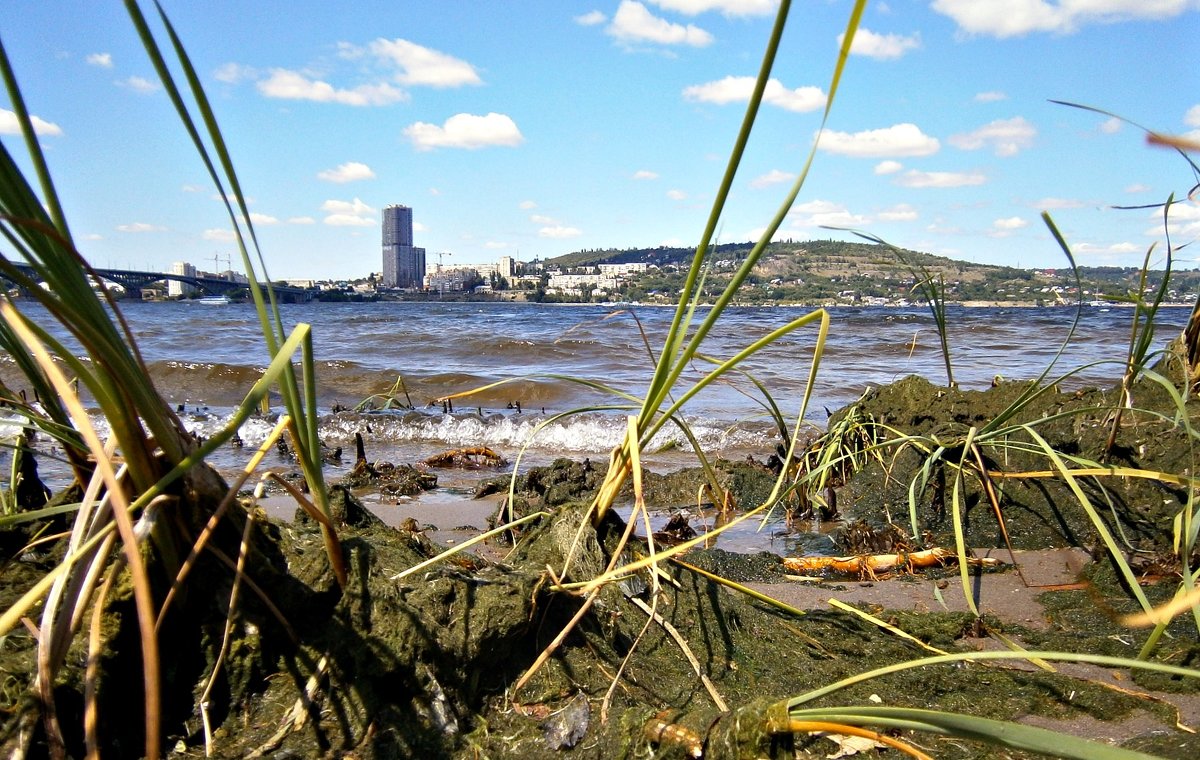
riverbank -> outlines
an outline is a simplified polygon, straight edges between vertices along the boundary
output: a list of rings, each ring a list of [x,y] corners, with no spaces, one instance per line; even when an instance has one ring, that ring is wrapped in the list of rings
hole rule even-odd
[[[222,550],[227,561],[245,552],[243,574],[206,551],[198,567],[213,593],[169,640],[168,739],[176,755],[296,755],[561,757],[696,756],[824,756],[848,745],[824,732],[784,730],[778,722],[782,702],[862,674],[946,652],[967,659],[1015,645],[1074,656],[1138,657],[1149,631],[1122,623],[1122,616],[1173,596],[1180,561],[1172,556],[1174,522],[1190,500],[1177,476],[1189,468],[1191,434],[1175,422],[1199,411],[1150,380],[1136,386],[1107,461],[1121,471],[1065,477],[1029,432],[1033,430],[1076,469],[1102,459],[1118,395],[1112,385],[1029,394],[1028,382],[999,382],[985,390],[954,390],[912,376],[875,387],[855,403],[831,412],[823,432],[785,472],[785,483],[812,470],[820,451],[841,451],[828,486],[789,494],[764,533],[754,516],[707,542],[703,533],[729,524],[769,495],[784,465],[769,447],[735,458],[711,457],[712,475],[695,466],[648,469],[640,479],[657,551],[697,533],[695,545],[653,573],[642,567],[584,591],[608,567],[640,561],[651,549],[640,517],[631,544],[622,539],[638,499],[627,485],[610,516],[596,524],[585,511],[606,473],[603,458],[541,459],[521,468],[509,506],[524,523],[446,556],[507,519],[508,467],[487,468],[480,441],[462,443],[471,456],[403,459],[368,445],[371,472],[384,476],[406,467],[437,489],[394,491],[363,477],[333,487],[335,518],[349,577],[340,585],[325,553],[322,528],[280,492],[230,513]],[[1171,674],[1111,665],[1082,667],[1044,660],[921,665],[839,688],[811,703],[853,710],[877,705],[938,710],[1038,725],[1165,757],[1195,757],[1199,644],[1195,622],[1183,614],[1169,626],[1150,660]],[[122,587],[102,610],[100,678],[137,694],[136,629],[129,588]],[[0,660],[16,695],[29,695],[37,631],[27,627],[10,632]],[[8,600],[54,566],[60,554],[22,550],[13,542],[0,585]],[[942,757],[993,757],[985,744],[902,730],[884,730],[875,740],[905,741]],[[58,686],[63,712],[83,701],[85,652],[81,641]],[[136,721],[119,720],[101,704],[105,747],[141,746]],[[16,742],[33,700],[9,698],[4,748]],[[975,555],[997,560],[960,569],[951,557],[959,534]],[[835,566],[798,573],[782,560],[804,555]],[[386,415],[354,418],[378,434]],[[269,465],[286,479],[292,467],[282,454]],[[338,474],[360,471],[346,448]],[[916,559],[940,548],[932,568],[916,568]],[[997,512],[981,473],[1001,495]],[[1134,583],[1122,575],[1116,556],[1131,566]],[[520,448],[494,447],[507,460]],[[982,449],[968,457],[967,435]]]
[[[706,757],[824,755],[837,748],[822,733],[794,738],[768,730],[770,705],[848,676],[942,652],[999,652],[1010,647],[1135,658],[1147,634],[1115,617],[1139,609],[1100,540],[1103,530],[1120,531],[1148,600],[1168,600],[1175,585],[1169,563],[1172,517],[1183,506],[1162,483],[1122,477],[1104,481],[1108,509],[1097,524],[1076,505],[1063,479],[1047,475],[1030,488],[1005,480],[1003,514],[1014,552],[1010,555],[978,482],[964,484],[962,522],[975,554],[1000,561],[961,575],[952,562],[929,570],[896,569],[794,578],[775,555],[698,547],[664,565],[658,595],[647,573],[602,587],[594,602],[544,585],[592,579],[617,555],[627,562],[648,550],[639,540],[628,553],[617,550],[624,525],[614,518],[588,529],[581,510],[604,475],[600,467],[564,462],[528,471],[515,483],[515,513],[531,516],[514,547],[494,540],[471,552],[431,563],[442,545],[458,545],[477,533],[478,519],[498,508],[503,492],[453,505],[422,494],[396,505],[375,505],[399,530],[360,516],[346,518],[346,545],[362,547],[351,588],[336,605],[355,622],[355,654],[340,646],[325,651],[340,676],[321,697],[331,713],[312,727],[325,741],[374,753],[558,757],[565,748],[584,757],[684,756],[696,745]],[[912,706],[1006,719],[1166,757],[1191,758],[1200,750],[1197,680],[1119,668],[1015,660],[1000,663],[920,667],[841,689],[820,704]],[[920,538],[907,531],[907,483],[914,467],[903,454],[866,465],[836,486],[838,511],[818,540],[849,553],[850,542],[866,540],[875,554],[954,544],[949,494],[932,491],[920,498]],[[880,389],[861,404],[863,412],[910,436],[937,429],[943,437],[994,416],[1021,394],[1023,383],[964,393],[909,379]],[[1122,466],[1146,472],[1172,472],[1189,438],[1152,409],[1169,409],[1169,397],[1144,384],[1134,391],[1139,407],[1118,434]],[[1022,409],[1019,425],[1054,413],[1068,422],[1038,426],[1054,448],[1091,458],[1105,436],[1104,418],[1113,407],[1107,390],[1081,394],[1048,392]],[[713,526],[714,507],[681,508],[679,494],[694,493],[705,476],[691,470],[646,476],[655,530],[676,514],[694,531]],[[744,508],[771,478],[768,464],[719,464],[718,479]],[[1180,616],[1153,660],[1193,668],[1200,651],[1195,625]],[[994,757],[988,746],[903,732],[884,733],[945,757]],[[237,749],[267,746],[307,752],[306,729],[265,745],[264,733],[234,734]],[[284,551],[318,558],[316,531],[302,522],[285,532]],[[995,472],[1028,472],[1039,455],[1006,443]],[[257,705],[292,703],[298,686],[276,680]],[[398,677],[408,691],[403,711],[384,695]],[[254,707],[248,724],[274,726],[269,709]],[[299,575],[309,585],[324,577],[319,560]],[[571,632],[540,665],[537,659],[568,626]],[[794,531],[811,527],[812,518],[796,517]],[[416,575],[403,572],[418,561],[428,563]]]

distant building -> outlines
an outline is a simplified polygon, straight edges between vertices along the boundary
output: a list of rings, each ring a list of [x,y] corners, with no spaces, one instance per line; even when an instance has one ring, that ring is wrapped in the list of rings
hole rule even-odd
[[[622,277],[634,274],[645,273],[648,269],[648,263],[642,262],[628,262],[617,264],[598,264],[597,267],[600,274],[610,277]]]
[[[214,275],[218,278],[241,284],[248,284],[249,280],[248,276],[239,272],[232,270],[225,270]]]
[[[426,272],[425,249],[413,246],[412,208],[401,205],[390,205],[383,209],[382,226],[382,253],[383,263],[382,283],[384,287],[409,289],[422,287]]]
[[[167,281],[167,288],[168,296],[175,298],[189,296],[195,292],[197,288],[191,284],[172,279]],[[193,277],[197,277],[197,270],[192,264],[180,261],[172,263],[169,273],[178,276]]]
[[[465,291],[468,280],[478,277],[476,267],[464,265],[462,266],[439,266],[438,270],[426,276],[426,285],[429,289],[440,293]]]

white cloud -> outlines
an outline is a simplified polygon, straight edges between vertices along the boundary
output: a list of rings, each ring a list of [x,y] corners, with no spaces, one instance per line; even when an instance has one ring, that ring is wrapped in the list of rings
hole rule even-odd
[[[352,89],[338,89],[326,82],[309,78],[297,72],[284,69],[272,69],[268,77],[257,84],[258,90],[267,97],[280,99],[303,100],[318,102],[330,102],[354,106],[379,106],[406,100],[408,95],[386,83],[361,85]]]
[[[1174,237],[1189,237],[1200,236],[1200,204],[1184,201],[1172,204],[1168,213],[1167,231]],[[1152,236],[1162,235],[1162,209],[1157,209],[1148,214],[1152,218],[1158,220],[1158,225],[1149,229],[1146,234]]]
[[[962,228],[955,226],[949,226],[943,225],[939,220],[926,226],[925,230],[933,234],[945,236],[954,236],[966,234]],[[942,255],[949,255],[943,248]]]
[[[367,51],[361,46],[345,41],[339,41],[336,46],[337,48],[337,56],[342,59],[347,60],[359,60],[363,58]]]
[[[325,201],[320,208],[328,214],[323,220],[326,225],[335,226],[374,226],[376,222],[372,215],[376,213],[374,209],[356,197],[351,201],[345,201],[333,199]]]
[[[916,125],[909,123],[901,123],[890,127],[853,133],[839,132],[826,129],[820,133],[820,148],[825,151],[846,156],[870,158],[899,156],[904,157],[927,156],[935,153],[941,148],[938,139],[925,135]]]
[[[1091,243],[1083,242],[1072,245],[1072,253],[1076,255],[1126,255],[1134,253],[1140,253],[1145,250],[1129,242],[1124,242],[1112,244],[1105,246],[1098,245]]]
[[[1087,204],[1077,199],[1073,199],[1050,197],[1039,199],[1034,205],[1034,207],[1043,210],[1054,210],[1083,208]]]
[[[1184,117],[1184,123],[1189,126],[1194,127],[1200,127],[1200,103],[1189,108]]]
[[[927,172],[911,170],[898,177],[895,184],[912,188],[947,188],[980,185],[986,183],[986,176],[977,172],[968,173],[946,172]]]
[[[118,231],[130,233],[144,233],[165,231],[165,227],[158,226],[141,222],[134,222],[134,223],[118,225],[116,228]]]
[[[128,88],[139,94],[151,94],[162,88],[160,84],[139,76],[131,76],[126,79],[116,82],[121,86]]]
[[[999,91],[984,91],[976,94],[973,99],[977,102],[985,103],[1002,101],[1009,99],[1006,93]]]
[[[533,209],[538,207],[535,201],[530,200],[526,200],[519,203],[518,207],[523,210],[528,210]]]
[[[681,201],[686,199],[687,195],[684,191],[677,189],[672,189],[666,192],[666,197],[675,201]]]
[[[1173,222],[1184,221],[1191,221],[1200,222],[1200,203],[1196,203],[1185,201],[1178,201],[1172,203],[1168,213],[1168,219]],[[1150,213],[1151,219],[1163,219],[1163,213],[1162,209],[1155,209]]]
[[[893,174],[903,169],[903,164],[897,161],[891,160],[883,160],[874,167],[874,174],[879,175],[886,175]]]
[[[214,228],[204,230],[202,234],[202,239],[210,241],[225,242],[232,242],[236,240],[236,235],[231,229],[225,228]]]
[[[552,239],[566,239],[578,237],[582,235],[582,231],[577,228],[568,226],[557,225],[555,226],[544,227],[538,231],[538,237]]]
[[[659,178],[658,173],[648,170],[637,170],[632,176],[633,179],[638,180],[654,180]]]
[[[591,11],[591,12],[575,17],[573,21],[582,26],[594,26],[602,24],[607,20],[607,16],[603,12],[596,10]]]
[[[505,250],[513,247],[510,243],[499,241],[489,241],[484,242],[484,248],[495,250]]]
[[[993,121],[971,132],[951,136],[948,141],[951,145],[964,150],[975,150],[989,146],[997,156],[1011,156],[1032,145],[1034,137],[1038,134],[1036,128],[1021,116],[1010,119]]]
[[[694,25],[683,25],[672,23],[649,12],[643,4],[634,0],[623,0],[606,31],[611,36],[623,42],[646,42],[664,45],[686,45],[694,47],[703,47],[709,45],[713,40],[712,34]]]
[[[778,0],[651,0],[654,4],[667,10],[673,11],[692,16],[711,11],[718,11],[727,16],[758,16],[773,13],[778,5]]]
[[[559,222],[551,217],[535,214],[529,217],[532,223],[547,226],[559,225]]]
[[[252,212],[249,214],[250,220],[253,224],[264,226],[269,226],[279,224],[279,219],[273,216],[257,212]]]
[[[752,188],[761,188],[773,185],[792,181],[796,179],[796,174],[776,169],[774,169],[754,179],[749,183]]]
[[[242,81],[257,78],[258,72],[254,68],[231,62],[222,65],[214,71],[213,76],[218,81],[229,84],[236,84]]]
[[[20,125],[15,112],[0,107],[0,134],[17,135],[21,134]],[[46,121],[35,115],[30,115],[30,120],[36,135],[47,136],[63,136],[63,131],[57,124]]]
[[[902,203],[885,210],[878,213],[878,219],[882,221],[915,221],[918,217],[918,213],[911,205]]]
[[[1140,183],[1135,183],[1125,187],[1124,192],[1131,194],[1145,193],[1151,190],[1150,186]]]
[[[109,69],[113,68],[113,61],[110,53],[94,53],[86,56],[85,60],[87,64],[98,67]]]
[[[180,187],[182,192],[189,193],[194,193],[201,192],[205,189],[201,186],[193,184],[185,184]]]
[[[1111,117],[1101,123],[1098,128],[1101,133],[1108,134],[1114,134],[1121,130],[1123,123],[1119,118]]]
[[[703,84],[686,87],[683,92],[684,99],[695,102],[707,102],[722,105],[730,103],[743,103],[748,102],[753,91],[756,79],[749,76],[726,76],[725,78]],[[822,108],[826,101],[826,95],[819,87],[811,86],[788,89],[778,80],[773,78],[768,81],[763,93],[763,102],[794,112],[807,112]]]
[[[81,236],[86,240],[93,241],[97,241],[105,239],[103,236],[97,233],[88,233]]]
[[[322,171],[317,174],[317,178],[330,182],[340,184],[374,178],[376,176],[369,166],[358,162],[346,162],[335,168]]]
[[[369,218],[361,217],[345,214],[329,214],[323,220],[326,225],[337,226],[372,227],[376,225],[376,220]]]
[[[418,150],[426,151],[444,147],[451,148],[476,149],[491,146],[504,146],[513,147],[521,144],[524,139],[515,122],[506,115],[492,112],[484,116],[462,113],[452,116],[440,126],[423,122],[416,122],[403,130],[403,135],[410,139]]]
[[[992,225],[994,229],[1008,231],[1020,229],[1028,226],[1029,222],[1021,217],[1013,216],[1014,217],[1003,218],[994,220]]]
[[[1195,7],[1195,0],[1061,0],[1057,3],[1046,0],[1011,0],[1007,3],[993,0],[933,0],[932,9],[954,20],[962,32],[1004,38],[1024,35],[1033,32],[1072,33],[1085,24],[1114,22],[1138,19],[1158,19],[1176,16]]]
[[[788,213],[793,227],[859,227],[867,225],[870,220],[863,216],[851,213],[844,205],[818,199],[797,205]]]
[[[373,208],[356,197],[353,201],[344,201],[332,199],[324,202],[321,207],[322,210],[333,213],[343,213],[357,215],[364,215],[376,213]]]
[[[906,36],[895,34],[879,34],[861,27],[855,34],[850,51],[854,55],[860,55],[880,60],[898,59],[911,50],[921,48],[920,34],[916,33],[910,36]],[[845,34],[841,33],[837,39],[839,47],[843,42]]]
[[[287,221],[288,224],[297,225],[314,225],[316,220],[309,216],[299,216],[297,217],[290,217]]]
[[[442,88],[481,84],[482,80],[473,66],[467,62],[436,50],[402,39],[387,40],[380,38],[369,44],[370,52],[377,57],[395,64],[401,71],[394,77],[401,84]]]

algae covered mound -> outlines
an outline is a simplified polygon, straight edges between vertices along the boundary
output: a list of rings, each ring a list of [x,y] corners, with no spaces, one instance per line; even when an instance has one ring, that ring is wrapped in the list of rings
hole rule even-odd
[[[280,549],[293,575],[293,592],[278,599],[298,638],[292,645],[274,643],[274,673],[229,663],[244,691],[217,733],[216,750],[224,757],[267,751],[293,757],[354,751],[357,757],[558,757],[568,748],[574,757],[689,757],[690,740],[712,758],[828,753],[827,741],[770,734],[765,721],[771,703],[870,668],[918,656],[915,647],[846,612],[814,612],[799,618],[747,597],[676,565],[665,565],[657,598],[646,571],[606,587],[550,657],[518,692],[516,680],[581,609],[582,597],[550,590],[546,567],[561,568],[568,553],[574,556],[563,582],[590,578],[602,570],[623,526],[616,520],[580,529],[582,506],[567,507],[535,526],[503,565],[470,558],[451,559],[397,581],[392,576],[430,555],[422,536],[372,523],[344,530],[351,583],[339,594],[313,525],[276,526]],[[872,700],[995,716],[1120,717],[1144,706],[1141,701],[1048,673],[948,667],[913,671],[842,692],[824,705]],[[957,647],[977,628],[969,615],[904,615],[893,621],[938,646]],[[262,663],[261,639],[246,638],[241,661]],[[200,745],[199,730],[179,737],[179,750]],[[1046,697],[1069,689],[1075,693],[1068,705]],[[989,756],[984,748],[957,750],[955,756]]]
[[[705,551],[628,574],[588,594],[582,587],[614,564],[635,561],[649,551],[638,538],[621,545],[626,526],[612,511],[598,527],[588,521],[587,499],[604,475],[598,467],[564,461],[526,474],[517,491],[523,512],[546,509],[500,562],[462,552],[432,561],[442,550],[415,527],[389,529],[341,486],[330,495],[349,575],[340,587],[324,549],[321,527],[302,512],[290,523],[239,510],[236,526],[253,519],[242,593],[231,613],[225,604],[235,577],[214,560],[203,568],[216,589],[181,622],[194,627],[187,644],[171,649],[165,744],[179,756],[258,757],[563,757],[823,757],[839,749],[820,734],[792,733],[778,721],[781,701],[867,671],[928,655],[919,645],[843,608],[797,613],[712,578],[780,582],[784,578],[774,557]],[[1195,737],[1171,730],[1177,717],[1168,701],[1149,700],[1088,678],[1036,669],[969,664],[920,667],[844,688],[811,704],[909,706],[999,718],[1061,723],[1152,715],[1156,733],[1132,737],[1131,745],[1178,757],[1193,757],[1200,747]],[[867,609],[928,645],[948,651],[980,649],[996,633],[1042,647],[1134,657],[1142,641],[1103,617],[1132,609],[1119,584],[1096,565],[1093,588],[1047,592],[1048,631],[1018,627],[989,615]],[[940,388],[913,377],[867,394],[858,410],[884,433],[954,447],[971,427],[983,427],[1026,389],[1014,383],[979,392]],[[127,593],[117,593],[106,607],[99,678],[102,754],[123,757],[140,749],[139,722],[125,719],[129,700],[111,697],[138,693],[140,672],[134,609]],[[1094,529],[1058,478],[1005,480],[997,473],[1006,524],[1016,546],[1088,543]],[[1028,423],[1063,453],[1090,459],[1104,446],[1111,394],[1045,392],[1012,421]],[[890,449],[839,485],[844,515],[880,522],[907,520],[908,482],[928,452],[909,446]],[[1085,487],[1105,504],[1105,520],[1148,547],[1159,547],[1169,528],[1162,522],[1181,495],[1161,484],[1111,478]],[[0,650],[5,685],[2,748],[28,744],[32,758],[50,754],[37,729],[37,704],[30,697],[35,641],[27,630],[17,629]],[[1131,467],[1181,467],[1179,435],[1166,415],[1133,412],[1125,421],[1110,460]],[[82,754],[83,644],[55,687],[68,754]],[[1007,440],[984,451],[989,470],[998,473],[1047,469],[1017,425]],[[997,541],[996,518],[977,481],[967,477],[963,504],[969,541],[979,547]],[[776,477],[761,464],[720,462],[715,470],[741,503],[753,503]],[[950,500],[935,472],[920,499],[918,517],[931,539],[950,535]],[[667,505],[693,498],[705,477],[691,470],[646,480],[653,499]],[[898,732],[943,757],[994,757],[986,745]],[[1179,619],[1159,659],[1189,665],[1196,660],[1195,631]],[[53,559],[31,554],[12,561],[0,581],[17,593]],[[1188,689],[1189,684],[1138,676],[1141,688]],[[1165,584],[1151,593],[1155,602],[1171,594]]]
[[[998,431],[979,432],[1030,391],[1028,382],[1002,382],[982,392],[937,386],[919,377],[911,377],[869,391],[857,404],[857,412],[875,424],[878,437],[886,441],[841,491],[840,508],[846,517],[910,526],[914,510],[919,534],[931,543],[953,544],[953,489],[957,477],[961,485],[959,507],[967,545],[992,548],[1005,545],[996,509],[975,471],[959,475],[959,461],[976,470],[980,460],[987,468],[1013,548],[1037,548],[1096,545],[1096,525],[1047,449],[1065,466],[1082,469],[1094,464],[1159,473],[1180,473],[1192,470],[1192,436],[1179,422],[1173,398],[1157,384],[1145,380],[1134,389],[1134,409],[1124,412],[1113,447],[1104,453],[1119,395],[1115,390],[1086,389],[1067,393],[1051,386],[1024,402]],[[1164,478],[1109,476],[1105,473],[1073,479],[1107,529],[1127,541],[1132,549],[1156,552],[1171,547],[1172,521],[1187,502],[1187,491]],[[962,448],[970,431],[978,448],[978,457]],[[832,425],[849,410],[841,410],[830,420]]]
[[[517,515],[525,515],[535,511],[593,498],[603,483],[605,470],[588,459],[581,462],[561,457],[544,467],[533,467],[518,476],[513,484],[510,476],[492,478],[481,484],[475,493],[476,497],[508,492],[510,485],[514,486],[514,510]],[[711,504],[712,494],[704,470],[699,466],[683,468],[666,474],[642,469],[643,501],[652,508],[667,509]],[[717,458],[709,463],[717,485],[728,495],[730,506],[752,507],[760,504],[770,494],[777,474],[767,466],[750,459],[739,461]],[[622,489],[622,498],[632,501],[632,486],[627,483]]]

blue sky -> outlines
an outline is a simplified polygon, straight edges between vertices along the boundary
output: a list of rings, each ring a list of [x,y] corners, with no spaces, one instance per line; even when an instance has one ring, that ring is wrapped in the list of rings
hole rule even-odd
[[[695,245],[710,210],[775,13],[773,0],[523,0],[519,2],[163,1],[210,95],[236,162],[272,277],[357,277],[380,269],[380,210],[393,202],[414,207],[415,243],[455,264],[550,257],[580,249]],[[1200,33],[1199,0],[894,0],[869,3],[812,172],[779,238],[847,237],[822,225],[860,228],[900,246],[976,261],[1026,266],[1061,266],[1064,260],[1038,216],[1048,209],[1085,265],[1139,265],[1150,245],[1163,239],[1162,212],[1113,210],[1111,206],[1160,203],[1193,184],[1188,164],[1172,151],[1147,146],[1142,132],[1114,120],[1048,102],[1065,99],[1115,112],[1161,132],[1200,139],[1200,70],[1191,56]],[[118,2],[7,0],[0,38],[16,68],[80,248],[96,266],[164,269],[178,259],[209,269],[235,255],[224,212]],[[850,0],[795,2],[767,97],[721,225],[722,243],[755,238],[778,208],[816,135]],[[1173,243],[1184,244],[1200,234],[1200,209],[1194,201],[1175,206],[1170,222]],[[10,152],[20,150],[8,101],[0,94],[0,134]]]

